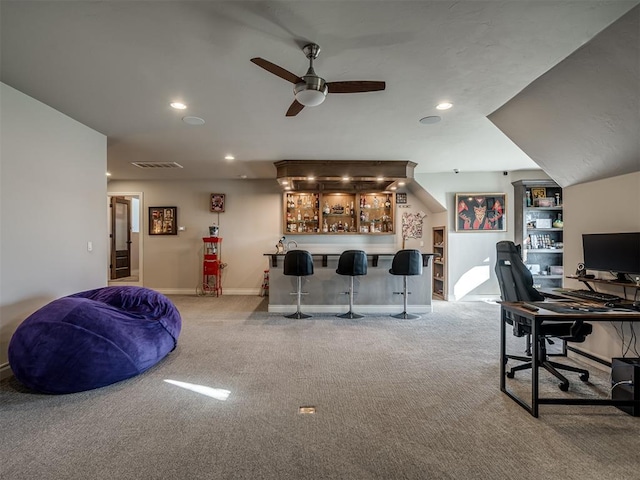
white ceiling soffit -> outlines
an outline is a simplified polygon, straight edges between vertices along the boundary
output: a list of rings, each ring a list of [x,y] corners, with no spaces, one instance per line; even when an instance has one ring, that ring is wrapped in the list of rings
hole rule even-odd
[[[636,7],[556,66],[536,80],[503,106],[487,117],[510,138],[552,178],[563,187],[640,171],[640,7]]]

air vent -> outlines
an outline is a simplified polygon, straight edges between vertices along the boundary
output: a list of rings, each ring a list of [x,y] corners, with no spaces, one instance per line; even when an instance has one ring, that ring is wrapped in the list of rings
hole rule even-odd
[[[168,169],[183,168],[183,166],[175,162],[130,162],[135,166],[142,169]]]

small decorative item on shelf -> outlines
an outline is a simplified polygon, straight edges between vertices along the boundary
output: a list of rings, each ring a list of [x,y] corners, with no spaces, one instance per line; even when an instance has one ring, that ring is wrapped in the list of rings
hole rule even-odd
[[[555,204],[556,206],[560,206],[561,204],[560,193],[555,193]]]
[[[526,205],[527,207],[531,207],[532,205],[531,193],[528,189],[526,192]]]
[[[557,218],[553,221],[553,228],[563,228],[563,225],[562,214],[558,214]]]

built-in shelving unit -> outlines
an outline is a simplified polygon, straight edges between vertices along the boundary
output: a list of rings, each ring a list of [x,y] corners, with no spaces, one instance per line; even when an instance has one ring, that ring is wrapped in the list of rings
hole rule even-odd
[[[534,278],[534,284],[537,288],[554,287],[562,286],[562,280],[564,276],[563,265],[563,227],[564,223],[562,197],[562,188],[551,180],[521,180],[514,183],[515,212],[514,217],[515,227],[514,242],[521,245],[524,262],[530,270]]]
[[[433,298],[446,299],[446,244],[446,227],[442,226],[433,227],[433,270]]]
[[[283,234],[354,234],[381,235],[394,233],[394,214],[395,206],[393,194],[386,192],[350,193],[338,192],[324,193],[310,192],[287,192],[284,196],[284,217]]]

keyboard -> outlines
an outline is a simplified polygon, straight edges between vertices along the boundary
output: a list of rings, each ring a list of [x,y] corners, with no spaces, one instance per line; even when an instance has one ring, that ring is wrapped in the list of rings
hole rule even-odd
[[[563,291],[563,295],[564,295],[584,300],[588,300],[596,302],[600,302],[604,303],[609,302],[615,302],[623,300],[621,297],[614,295],[605,293],[597,292],[585,289],[581,289],[577,290],[571,290]]]

